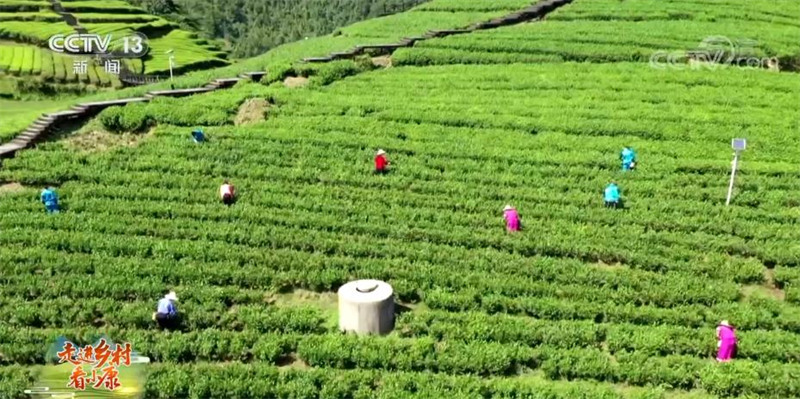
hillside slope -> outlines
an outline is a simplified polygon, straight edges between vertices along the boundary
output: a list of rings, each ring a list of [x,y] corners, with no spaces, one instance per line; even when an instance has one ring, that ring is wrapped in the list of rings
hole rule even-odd
[[[0,304],[0,360],[0,396],[13,398],[33,383],[32,373],[44,362],[43,346],[62,333],[84,344],[103,331],[153,359],[145,398],[316,397],[355,398],[635,398],[800,397],[800,294],[800,229],[800,172],[796,169],[800,81],[795,73],[713,64],[690,68],[687,59],[661,69],[612,45],[590,62],[567,61],[525,47],[539,41],[512,39],[549,35],[550,24],[573,15],[627,15],[630,20],[692,7],[696,0],[604,2],[577,0],[535,23],[429,41],[394,54],[392,67],[371,70],[365,59],[317,65],[305,87],[287,87],[281,80],[293,60],[360,43],[411,34],[438,22],[457,26],[510,12],[496,7],[499,2],[436,0],[407,13],[342,29],[343,34],[283,47],[249,64],[281,68],[262,83],[242,82],[231,90],[107,109],[85,131],[20,152],[0,168],[0,182],[22,184],[0,193],[0,270],[6,301]],[[390,336],[358,338],[336,332],[335,289],[353,278],[379,278],[392,284],[404,308]],[[164,289],[176,289],[184,317],[182,332],[158,332],[149,317]],[[716,364],[715,328],[722,319],[735,324],[741,345],[732,363]],[[733,137],[747,137],[731,206],[725,206]],[[785,51],[774,23],[749,32],[777,57],[795,51],[787,42]],[[65,212],[47,216],[37,195],[43,184],[57,185]],[[262,122],[238,124],[241,105],[252,99],[268,99]],[[602,189],[610,180],[620,184],[626,209],[603,208]],[[505,231],[501,212],[505,204],[517,206],[524,229],[512,235]],[[636,148],[640,161],[636,171],[622,173],[617,155],[625,144]],[[372,156],[378,147],[388,151],[393,170],[387,175],[372,174]],[[239,190],[238,202],[229,208],[219,203],[217,189],[228,178]],[[594,52],[578,40],[559,44],[559,56]],[[583,33],[605,32],[608,18],[585,17]],[[758,2],[725,0],[724,6],[758,15]],[[202,125],[211,140],[200,147],[189,140],[189,131]],[[675,44],[651,49],[675,51],[690,39]]]
[[[794,39],[800,36],[800,6],[793,0],[764,0],[747,3],[737,2],[644,1],[622,4],[617,0],[579,0],[579,6],[560,9],[548,16],[545,23],[520,25],[463,36],[456,36],[426,42],[411,50],[402,50],[396,57],[397,63],[419,65],[457,63],[504,63],[554,61],[609,62],[628,61],[665,63],[669,60],[683,62],[689,57],[688,51],[706,51],[712,59],[717,57],[744,65],[749,61],[764,64],[769,57],[777,60],[783,70],[800,70],[800,42]]]
[[[405,36],[419,36],[432,29],[453,29],[507,14],[529,4],[528,0],[504,0],[504,1],[481,5],[477,2],[478,7],[467,7],[446,2],[439,6],[437,2],[422,5],[407,12],[365,21],[345,27],[335,34],[328,35],[282,45],[260,56],[240,61],[227,67],[191,72],[170,81],[83,96],[78,100],[65,100],[59,105],[48,104],[46,109],[36,109],[32,112],[4,115],[0,129],[0,144],[10,140],[32,123],[43,112],[55,111],[59,109],[65,110],[76,103],[108,100],[141,96],[150,91],[168,89],[172,86],[178,89],[201,87],[213,79],[234,77],[244,72],[257,71],[269,71],[267,82],[279,80],[288,74],[294,73],[293,69],[302,58],[327,55],[332,52],[345,50],[355,45],[376,44],[399,41]],[[304,66],[298,69],[308,69]]]

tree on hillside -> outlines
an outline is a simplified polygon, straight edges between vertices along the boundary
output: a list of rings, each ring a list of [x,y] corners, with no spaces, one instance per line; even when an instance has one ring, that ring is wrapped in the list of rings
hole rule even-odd
[[[167,15],[172,14],[178,11],[177,7],[172,0],[129,0],[129,2],[135,5],[143,8],[149,13],[157,15]]]

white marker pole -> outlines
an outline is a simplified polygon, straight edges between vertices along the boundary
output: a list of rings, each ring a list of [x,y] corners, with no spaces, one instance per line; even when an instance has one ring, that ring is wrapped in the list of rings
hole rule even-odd
[[[729,206],[732,194],[733,187],[734,185],[735,175],[738,163],[739,150],[734,153],[734,158],[732,164],[732,168],[731,177],[728,190],[726,202],[726,206]]]
[[[170,75],[170,81],[173,81],[173,64],[174,56],[170,55],[169,59]]]
[[[168,61],[169,60],[170,80],[171,84],[173,80],[173,68],[174,54],[172,49],[169,50],[165,53],[169,55]]]

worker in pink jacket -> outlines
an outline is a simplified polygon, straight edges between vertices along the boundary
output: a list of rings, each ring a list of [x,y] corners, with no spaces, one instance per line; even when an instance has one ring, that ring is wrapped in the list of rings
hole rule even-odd
[[[718,350],[717,361],[722,362],[730,361],[734,356],[736,352],[737,340],[734,329],[728,322],[727,320],[722,320],[716,330],[718,341]]]
[[[504,218],[506,222],[507,230],[510,232],[519,231],[521,227],[519,216],[516,209],[510,205],[506,205],[504,209]]]

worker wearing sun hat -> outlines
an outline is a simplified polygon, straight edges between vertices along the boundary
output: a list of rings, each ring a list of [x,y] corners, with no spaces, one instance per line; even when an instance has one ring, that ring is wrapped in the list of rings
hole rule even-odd
[[[225,179],[220,187],[220,194],[221,200],[224,204],[228,206],[232,205],[235,201],[235,190],[234,185],[230,184],[229,180]]]
[[[637,162],[635,151],[627,146],[623,148],[620,154],[620,159],[622,162],[622,170],[624,171],[633,170],[636,165],[636,160]]]
[[[385,150],[379,149],[377,152],[374,160],[375,164],[375,174],[386,174],[388,171],[389,162],[387,159]]]
[[[719,324],[716,330],[718,341],[718,350],[717,361],[722,362],[726,362],[731,360],[735,356],[737,344],[737,340],[734,329],[727,320],[722,320]]]
[[[608,184],[604,190],[604,198],[605,206],[608,207],[618,208],[620,205],[620,192],[618,187],[614,181]]]
[[[204,133],[202,129],[194,129],[191,134],[195,143],[202,143],[205,141],[205,137]]]
[[[169,291],[158,303],[157,308],[157,312],[153,314],[153,319],[158,323],[161,328],[167,329],[171,329],[176,327],[178,323],[178,317],[177,308],[175,303],[178,301],[178,297],[174,291]]]
[[[516,209],[510,205],[506,205],[504,209],[504,218],[506,222],[507,230],[510,232],[519,231],[521,227],[520,224],[520,219],[518,213]]]
[[[41,202],[45,205],[45,209],[47,213],[59,213],[58,197],[57,193],[53,187],[47,187],[41,192],[40,196]]]

